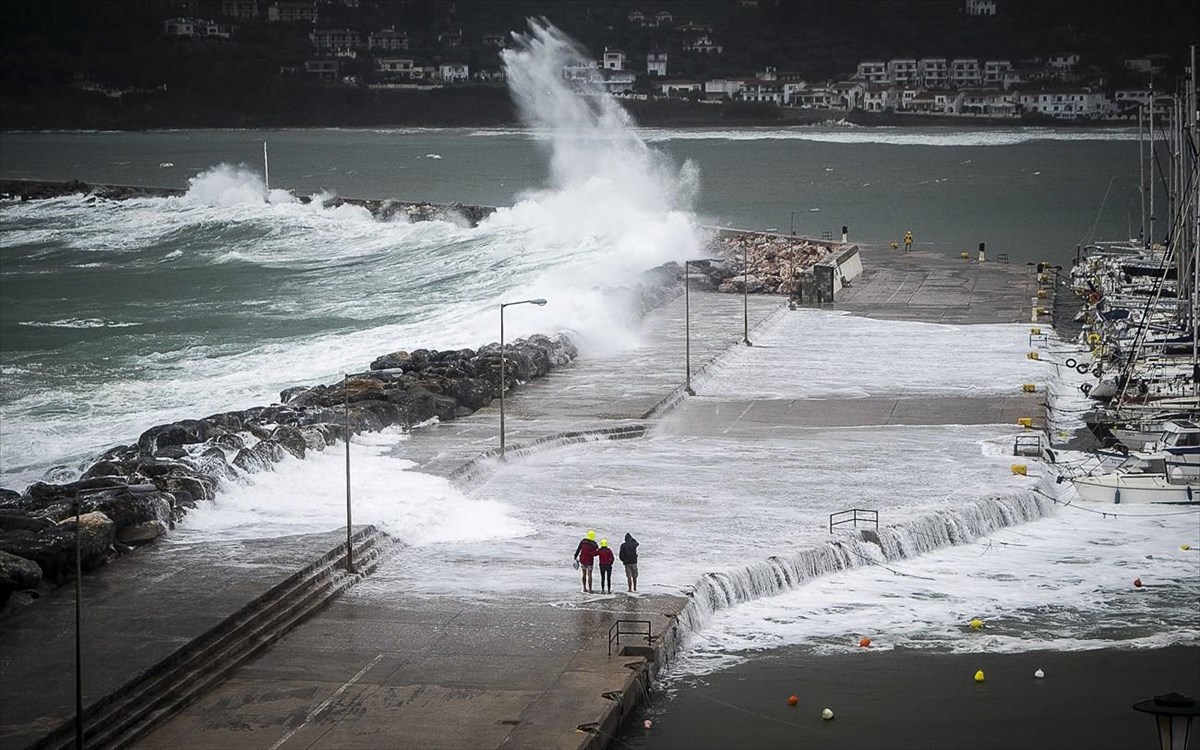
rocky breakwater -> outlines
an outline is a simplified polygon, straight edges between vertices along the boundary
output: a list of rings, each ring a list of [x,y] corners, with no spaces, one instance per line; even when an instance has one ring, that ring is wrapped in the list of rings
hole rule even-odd
[[[158,538],[197,503],[213,499],[221,485],[269,468],[289,455],[303,459],[308,451],[319,451],[353,433],[456,419],[487,406],[500,395],[502,364],[507,389],[542,376],[577,357],[577,349],[567,335],[535,335],[506,344],[503,360],[497,342],[476,349],[395,351],[376,358],[367,369],[332,384],[289,388],[281,393],[279,403],[156,426],[145,431],[134,443],[113,447],[84,469],[77,480],[64,483],[35,482],[22,493],[0,488],[0,606],[15,592],[29,592],[18,600],[34,599],[40,591],[73,580],[75,569],[75,517],[79,513],[82,570],[92,570],[115,556]]]
[[[328,208],[349,204],[367,209],[379,221],[446,221],[474,226],[496,210],[492,207],[457,203],[439,204],[424,202],[346,198],[327,195],[313,196],[297,196],[296,201],[305,205],[315,201]],[[44,181],[8,179],[0,181],[0,199],[28,201],[41,200],[76,194],[88,195],[91,203],[109,200],[114,201],[153,197],[179,197],[186,194],[186,190],[178,188],[100,184],[90,184],[78,180],[62,181]]]
[[[750,293],[762,293],[795,295],[800,293],[805,277],[818,262],[837,250],[839,244],[835,242],[756,232],[725,230],[710,244],[710,253],[729,258],[728,275],[718,282],[720,291],[742,293],[744,289]]]

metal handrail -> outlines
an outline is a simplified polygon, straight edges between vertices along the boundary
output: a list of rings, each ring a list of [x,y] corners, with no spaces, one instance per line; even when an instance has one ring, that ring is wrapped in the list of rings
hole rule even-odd
[[[612,657],[612,647],[614,643],[620,646],[620,635],[633,635],[644,636],[648,645],[653,642],[652,631],[652,622],[648,620],[633,620],[617,619],[609,629],[608,640],[608,656]],[[635,629],[623,629],[622,625],[631,626],[639,626]],[[641,627],[644,626],[644,633]]]
[[[854,528],[858,528],[858,521],[862,521],[866,524],[872,524],[877,532],[878,528],[878,510],[862,509],[855,508],[836,512],[829,515],[829,531],[833,534],[834,527],[853,522]],[[834,520],[840,516],[845,517]]]

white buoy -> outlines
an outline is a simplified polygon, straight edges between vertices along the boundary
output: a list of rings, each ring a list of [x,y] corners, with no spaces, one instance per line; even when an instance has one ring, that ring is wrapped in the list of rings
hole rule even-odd
[[[648,730],[652,728],[653,724],[651,720],[650,719],[646,719],[643,723],[644,728]]]
[[[1036,679],[1044,679],[1045,675],[1044,671],[1040,668],[1035,671],[1034,675]]]
[[[830,708],[824,708],[821,715],[824,720],[829,720],[833,719],[834,714]]]

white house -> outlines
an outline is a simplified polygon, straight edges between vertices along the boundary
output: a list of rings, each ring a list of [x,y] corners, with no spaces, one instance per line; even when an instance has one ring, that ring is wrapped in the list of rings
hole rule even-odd
[[[966,0],[965,7],[965,11],[968,15],[977,16],[993,16],[996,14],[997,6],[996,0]]]
[[[883,85],[871,85],[863,92],[862,108],[871,112],[880,112],[890,109],[895,109],[899,100],[896,89]]]
[[[267,21],[272,22],[295,23],[315,23],[318,19],[318,9],[315,0],[275,0],[267,9]]]
[[[592,84],[597,84],[603,80],[603,77],[596,62],[588,60],[578,64],[566,64],[563,68],[563,78],[577,85]]]
[[[1017,101],[1024,112],[1041,114],[1056,118],[1067,119],[1093,118],[1106,116],[1112,112],[1112,103],[1104,93],[1084,88],[1020,92]]]
[[[414,60],[406,58],[378,57],[375,60],[375,68],[382,73],[389,76],[397,76],[407,78],[411,78],[414,68]]]
[[[164,21],[163,27],[165,36],[181,36],[190,37],[195,35],[195,21],[187,18],[175,18]]]
[[[650,50],[647,55],[647,74],[651,76],[665,77],[667,74],[667,64],[668,56],[667,52],[659,50]]]
[[[948,82],[948,64],[946,58],[923,58],[918,61],[918,78],[921,85],[927,88],[944,88]]]
[[[1078,54],[1059,54],[1050,57],[1048,61],[1049,66],[1059,71],[1067,71],[1073,69],[1078,65],[1080,57]]]
[[[877,84],[886,82],[888,79],[887,63],[880,61],[865,61],[858,64],[856,73],[853,79],[863,81],[869,84]]]
[[[918,73],[918,63],[916,59],[892,59],[887,64],[887,77],[890,82],[903,86],[915,83],[919,80]]]
[[[943,114],[956,115],[960,113],[961,108],[964,97],[963,92],[955,90],[953,91],[936,92],[934,95],[934,106],[935,110]]]
[[[357,32],[346,29],[327,29],[310,32],[309,37],[313,44],[318,50],[325,51],[353,48],[361,45],[361,38]]]
[[[694,94],[703,93],[705,85],[699,82],[690,80],[675,79],[660,82],[655,84],[663,95],[669,96],[683,94]]]
[[[409,46],[409,39],[406,33],[398,31],[393,27],[371,32],[368,36],[368,48],[372,51],[388,51],[407,50]]]
[[[624,52],[618,49],[614,49],[606,48],[603,54],[602,65],[605,70],[620,71],[625,69],[626,65],[626,56]]]
[[[605,90],[613,94],[620,94],[632,92],[636,78],[636,74],[630,71],[618,70],[607,70],[603,72],[603,85]]]
[[[714,79],[705,82],[704,87],[705,98],[713,100],[720,99],[733,99],[746,85],[746,79]]]
[[[841,100],[834,89],[827,87],[807,87],[788,92],[789,103],[796,107],[812,109],[829,109],[841,106]]]
[[[958,107],[959,114],[995,117],[1015,117],[1018,113],[1016,99],[1016,92],[1007,91],[991,88],[969,88],[961,91],[962,97]]]
[[[722,54],[723,47],[714,43],[709,34],[705,33],[699,35],[690,41],[684,44],[683,49],[693,51],[703,54]]]
[[[736,98],[741,101],[754,102],[767,102],[781,107],[784,103],[784,84],[774,81],[757,80],[749,82],[737,93]]]
[[[313,59],[305,62],[305,69],[308,74],[323,80],[338,80],[340,68],[340,61],[336,59]]]
[[[1003,86],[1007,75],[1012,69],[1012,65],[1010,61],[1002,60],[989,60],[984,62],[982,76],[982,81],[985,86],[992,87]]]
[[[468,65],[459,63],[444,63],[439,66],[438,76],[443,82],[452,83],[466,82],[470,80]]]
[[[949,78],[950,85],[954,87],[960,87],[978,86],[981,81],[981,73],[978,59],[957,58],[951,61],[950,65]]]

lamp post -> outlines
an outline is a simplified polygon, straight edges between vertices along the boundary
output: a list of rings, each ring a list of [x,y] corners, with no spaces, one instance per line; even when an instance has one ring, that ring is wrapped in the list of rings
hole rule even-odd
[[[504,309],[511,305],[530,304],[541,306],[547,305],[547,299],[537,298],[500,304],[500,336],[501,358],[501,384],[499,430],[500,446],[500,458],[505,460],[505,406],[506,372],[505,344],[504,333]]]
[[[75,500],[75,582],[75,725],[75,750],[83,750],[84,742],[82,684],[81,625],[81,532],[80,528],[81,518],[80,499],[76,495]]]
[[[794,210],[790,212],[790,231],[792,236],[796,235],[794,224],[794,218],[795,214],[799,212],[799,211]]]
[[[724,259],[714,258],[692,260],[685,260],[684,265],[685,313],[685,393],[693,397],[695,393],[691,386],[690,375],[690,301],[689,264],[703,262],[718,262]]]
[[[1160,750],[1187,750],[1189,742],[1193,719],[1200,714],[1200,705],[1191,697],[1175,692],[1171,692],[1133,704],[1132,709],[1153,715],[1157,726]]]
[[[348,373],[344,373],[343,392],[344,396],[344,418],[346,438],[346,528],[347,543],[346,562],[346,571],[351,574],[355,572],[353,562],[352,533],[351,488],[350,451],[351,432],[348,405],[348,381]]]
[[[748,256],[748,248],[743,248],[743,255],[744,270],[743,289],[744,315],[744,334],[743,343],[748,346],[753,346],[752,342],[748,339],[748,271],[749,267]]]

